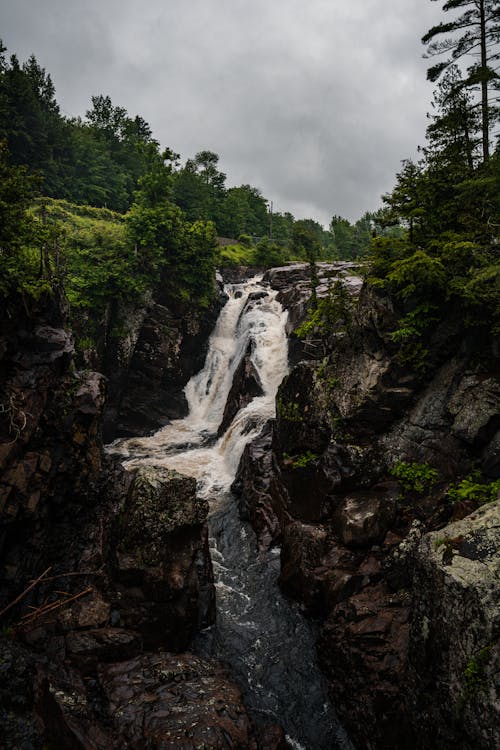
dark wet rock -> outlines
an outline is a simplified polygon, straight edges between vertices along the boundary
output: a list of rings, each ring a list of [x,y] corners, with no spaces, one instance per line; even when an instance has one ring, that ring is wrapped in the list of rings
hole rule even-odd
[[[299,522],[295,522],[288,525],[284,530],[281,551],[281,562],[280,585],[285,592],[299,600],[311,610],[319,609],[322,591],[320,577],[317,572],[327,549],[327,533],[322,527],[307,525]]]
[[[221,276],[223,279],[224,283],[233,284],[237,284],[242,283],[256,275],[261,270],[255,267],[241,266],[228,266],[220,269]]]
[[[205,521],[208,510],[207,502],[196,497],[196,481],[166,469],[143,466],[136,471],[115,532],[112,537],[114,580],[117,586],[116,598],[112,605],[125,626],[141,633],[146,645],[166,645],[169,649],[180,650],[186,647],[199,626],[211,624],[214,616],[213,580]]]
[[[97,664],[97,662],[108,662],[124,660],[133,657],[142,651],[142,641],[138,634],[124,629],[108,627],[94,630],[71,631],[66,637],[66,652],[69,658],[83,666],[86,663]]]
[[[383,446],[400,460],[415,460],[421,462],[430,462],[447,476],[454,476],[467,462],[471,447],[478,448],[488,444],[498,428],[498,407],[500,400],[498,384],[494,378],[468,372],[463,358],[456,357],[442,366],[432,381],[423,391],[419,399],[404,421],[397,425],[384,437]]]
[[[412,733],[404,688],[404,679],[406,672],[409,635],[409,602],[405,597],[393,594],[382,582],[364,588],[343,599],[333,607],[323,627],[319,645],[321,662],[329,677],[338,710],[352,736],[368,746],[389,748],[412,747]]]
[[[241,703],[241,694],[236,686],[227,682],[226,673],[219,667],[192,656],[174,657],[164,654],[140,656],[140,662],[111,666],[102,670],[101,677],[104,689],[109,701],[111,712],[121,714],[118,724],[118,736],[129,741],[132,747],[141,747],[144,741],[152,741],[166,748],[195,748],[201,745],[217,748],[231,746],[245,748],[251,745],[251,729],[248,717]],[[142,683],[131,683],[126,675],[140,671],[143,676]],[[158,699],[152,703],[144,700],[152,692]]]
[[[221,436],[232,422],[238,411],[248,405],[253,398],[263,395],[262,384],[257,370],[252,360],[252,346],[250,342],[234,374],[232,384],[226,403],[222,420],[218,430],[218,435]],[[264,291],[263,296],[267,295]]]
[[[232,489],[237,498],[241,515],[245,520],[249,520],[257,536],[259,547],[267,548],[279,540],[281,536],[281,530],[285,525],[285,520],[280,518],[282,514],[288,516],[286,509],[285,490],[279,478],[279,467],[272,447],[273,441],[273,423],[269,422],[263,429],[258,437],[246,445],[239,466]]]
[[[291,263],[286,266],[270,269],[265,274],[263,280],[279,292],[278,299],[287,310],[289,315],[286,329],[288,334],[292,333],[295,329],[306,317],[310,306],[311,294],[310,276],[311,272],[309,263]],[[316,264],[316,272],[319,282],[316,292],[319,298],[328,295],[331,284],[338,280],[342,280],[353,293],[358,293],[361,287],[361,280],[356,274],[358,267],[356,263],[341,261],[335,262],[320,262]],[[302,351],[301,347],[297,346],[297,352],[293,351],[297,342],[293,337],[291,341],[292,353],[292,362],[298,362],[298,356]]]
[[[189,654],[179,655],[160,652],[139,656],[134,659],[101,667],[93,684],[84,681],[73,671],[68,669],[48,674],[40,680],[39,697],[39,712],[43,715],[49,739],[59,748],[76,748],[100,750],[120,750],[125,747],[137,750],[147,747],[174,750],[180,748],[193,749],[203,747],[223,750],[228,747],[252,750],[278,750],[285,747],[281,730],[270,728],[262,733],[262,743],[258,744],[256,734],[242,703],[240,691],[220,666]],[[89,694],[90,690],[101,699],[93,702]]]
[[[459,746],[467,750],[478,748],[489,750],[500,746],[500,731],[498,717],[498,686],[500,610],[500,591],[498,585],[500,570],[499,548],[500,544],[500,505],[499,501],[482,507],[466,518],[424,536],[414,554],[413,607],[410,636],[410,676],[413,696],[418,708],[418,716],[426,718],[421,727],[420,748],[434,742],[445,747]]]
[[[273,725],[268,727],[257,727],[258,743],[258,750],[289,750],[290,746],[286,739],[285,733],[282,727]]]
[[[399,491],[399,487],[395,482],[393,487],[384,492],[380,487],[379,492],[373,491],[369,493],[353,493],[345,496],[341,505],[334,515],[334,529],[340,537],[343,544],[349,547],[362,547],[381,543],[395,519],[396,513],[396,501]]]
[[[105,396],[104,378],[99,373],[75,371],[72,339],[64,327],[66,311],[62,299],[55,295],[49,299],[40,298],[36,311],[31,316],[22,305],[13,316],[0,321],[2,333],[0,368],[0,554],[0,607],[14,598],[32,578],[38,575],[50,564],[51,548],[57,546],[52,535],[61,516],[74,517],[84,514],[97,501],[101,466],[101,418]]]
[[[213,300],[206,308],[172,299],[167,291],[170,286],[163,279],[157,287],[146,294],[140,303],[133,305],[125,303],[118,308],[109,309],[107,315],[107,333],[100,336],[97,356],[93,365],[107,375],[109,396],[106,406],[103,429],[106,442],[111,442],[115,437],[147,434],[167,424],[170,420],[185,416],[187,412],[187,404],[183,389],[190,377],[203,367],[209,337],[225,298],[220,277],[217,278]]]
[[[0,737],[1,747],[5,750],[42,750],[43,743],[36,720],[32,710],[34,692],[33,688],[36,669],[36,665],[30,653],[19,644],[8,637],[0,636]]]
[[[462,612],[468,612],[467,597],[472,597],[471,617],[457,622],[449,643],[444,640],[446,609],[437,611],[439,595],[429,603],[424,593],[442,586],[431,555],[428,571],[416,551],[424,533],[473,512],[478,503],[471,500],[452,505],[446,497],[446,486],[478,468],[485,480],[499,476],[498,385],[487,364],[470,366],[477,353],[473,337],[464,338],[460,316],[454,311],[429,334],[426,375],[401,365],[391,336],[402,314],[387,298],[363,287],[349,332],[335,332],[323,342],[320,353],[296,364],[278,391],[276,422],[266,435],[246,447],[238,475],[239,504],[261,538],[282,539],[280,586],[322,621],[319,648],[321,662],[329,677],[334,704],[359,747],[428,749],[439,735],[441,747],[491,747],[494,722],[490,706],[485,706],[486,725],[479,731],[478,718],[482,697],[462,722],[457,704],[458,691],[445,692],[444,686],[461,682],[453,676],[466,669],[464,646],[469,659],[475,658],[468,637],[460,638],[473,620],[483,635],[476,642],[479,655],[486,647],[489,615],[480,609],[480,601],[488,609],[488,597],[474,584],[457,595]],[[307,271],[297,267],[270,271],[269,280],[291,312],[291,320],[300,320],[306,299]],[[390,471],[399,461],[424,463],[438,470],[440,479],[428,494],[407,492],[390,478]],[[428,637],[415,664],[413,660],[418,601],[430,607]],[[477,546],[485,548],[478,530],[475,540],[445,544],[445,564],[459,564],[454,555],[473,555]],[[435,619],[443,654],[440,660],[430,646]],[[449,649],[457,652],[456,666],[450,667]],[[433,658],[440,666],[438,682],[433,675]],[[435,579],[426,586],[418,580],[432,574]],[[483,667],[489,680],[493,667]]]

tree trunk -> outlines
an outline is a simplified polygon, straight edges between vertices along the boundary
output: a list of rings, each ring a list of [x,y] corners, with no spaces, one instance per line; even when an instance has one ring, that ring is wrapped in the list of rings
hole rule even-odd
[[[482,134],[483,162],[486,163],[489,159],[489,123],[488,100],[488,83],[486,75],[487,69],[487,56],[486,33],[486,26],[484,0],[480,0],[480,30],[481,52],[481,97],[482,119]]]

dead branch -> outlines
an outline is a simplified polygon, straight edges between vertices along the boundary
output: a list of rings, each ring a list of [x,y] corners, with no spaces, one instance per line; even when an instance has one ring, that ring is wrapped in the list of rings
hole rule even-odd
[[[20,622],[15,627],[24,627],[31,624],[36,620],[65,606],[92,592],[94,588],[90,587],[82,591],[65,599],[43,605],[34,611],[26,614],[22,617]]]
[[[15,599],[3,609],[0,612],[0,617],[8,611],[24,598],[34,587],[44,579],[46,575],[52,569],[50,565],[37,579],[36,579]]]

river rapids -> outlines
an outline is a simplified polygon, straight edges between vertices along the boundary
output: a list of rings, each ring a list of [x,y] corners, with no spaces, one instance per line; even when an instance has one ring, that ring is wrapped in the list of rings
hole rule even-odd
[[[326,684],[317,664],[312,624],[301,616],[299,607],[282,596],[276,583],[279,573],[279,548],[274,548],[265,554],[258,553],[252,528],[240,519],[230,488],[245,446],[258,435],[267,421],[275,416],[276,391],[288,371],[288,347],[285,329],[287,315],[272,290],[256,277],[243,283],[225,285],[227,299],[211,336],[204,368],[190,380],[185,389],[189,410],[187,418],[174,421],[150,437],[117,440],[108,448],[130,466],[149,464],[167,467],[197,479],[198,493],[209,501],[210,546],[216,584],[217,610],[216,624],[200,633],[193,647],[200,655],[213,657],[227,664],[242,688],[247,708],[257,722],[281,724],[285,728],[289,745],[297,750],[329,750],[352,748],[341,727],[329,702]],[[217,437],[234,374],[250,345],[252,362],[260,378],[263,393],[238,412],[223,435]]]

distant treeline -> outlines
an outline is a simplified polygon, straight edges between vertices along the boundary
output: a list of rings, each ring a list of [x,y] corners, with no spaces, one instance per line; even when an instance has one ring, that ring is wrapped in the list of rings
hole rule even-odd
[[[237,239],[242,236],[260,239],[266,236],[282,248],[293,245],[295,223],[299,236],[305,230],[313,235],[320,257],[351,259],[364,255],[373,233],[387,232],[380,225],[377,214],[366,213],[354,224],[339,216],[334,215],[328,230],[312,219],[296,221],[290,212],[270,214],[270,204],[257,188],[247,184],[227,188],[225,174],[219,170],[219,155],[207,150],[201,151],[181,165],[180,156],[170,149],[162,149],[147,122],[140,116],[131,117],[124,108],[114,105],[108,95],[92,96],[91,105],[84,118],[68,118],[61,114],[51,77],[33,56],[21,64],[15,54],[7,59],[6,50],[0,42],[0,138],[7,142],[11,165],[28,165],[29,170],[42,176],[41,192],[48,197],[124,213],[130,208],[144,175],[163,170],[169,175],[169,200],[181,209],[187,221],[212,221],[218,235]]]

